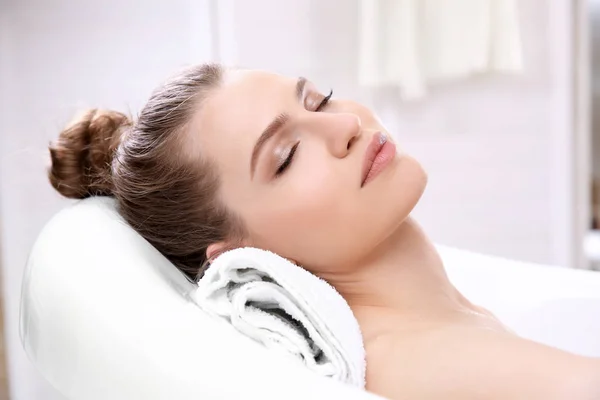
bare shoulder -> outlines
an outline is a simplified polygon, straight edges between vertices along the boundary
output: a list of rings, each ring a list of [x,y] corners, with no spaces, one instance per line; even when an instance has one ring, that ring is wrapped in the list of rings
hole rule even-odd
[[[564,381],[561,385],[561,389],[565,395],[565,398],[589,400],[596,400],[600,399],[600,359],[585,359],[579,363],[574,371],[571,371],[569,378]],[[570,393],[570,397],[567,397],[567,393]]]
[[[513,336],[490,331],[474,329],[459,328],[424,332],[416,332],[412,335],[390,335],[379,338],[367,344],[367,389],[392,399],[416,398],[475,399],[520,399],[593,400],[600,399],[600,360],[581,357]]]
[[[595,400],[600,399],[600,361],[596,360],[594,365],[592,369],[587,372],[581,381],[576,384],[576,389],[581,397],[582,398],[589,398],[590,400],[594,399]]]

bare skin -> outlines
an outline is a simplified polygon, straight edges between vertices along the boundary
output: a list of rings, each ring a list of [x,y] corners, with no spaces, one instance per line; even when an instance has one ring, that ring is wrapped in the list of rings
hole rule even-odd
[[[488,311],[470,303],[448,281],[437,252],[414,221],[409,219],[389,242],[388,259],[384,260],[370,273],[345,277],[336,287],[344,294],[358,319],[364,334],[367,352],[367,390],[394,399],[600,399],[600,361],[571,354],[520,338],[509,330]]]
[[[219,196],[224,204],[244,221],[249,235],[241,242],[216,242],[206,251],[209,258],[234,245],[253,246],[270,250],[290,259],[331,283],[349,303],[361,326],[367,350],[367,390],[393,399],[600,399],[600,361],[571,354],[517,337],[490,313],[468,301],[449,282],[439,256],[427,237],[410,215],[426,186],[427,177],[418,161],[399,149],[395,159],[373,180],[362,187],[361,178],[366,149],[377,131],[392,137],[371,110],[355,102],[334,98],[324,105],[327,92],[320,91],[309,82],[298,86],[298,80],[264,72],[236,70],[227,72],[224,80],[202,104],[190,130],[188,152],[210,158],[218,168],[222,180]],[[286,121],[258,155],[253,173],[251,158],[256,141],[268,125],[283,113]],[[279,173],[285,160],[287,166]]]

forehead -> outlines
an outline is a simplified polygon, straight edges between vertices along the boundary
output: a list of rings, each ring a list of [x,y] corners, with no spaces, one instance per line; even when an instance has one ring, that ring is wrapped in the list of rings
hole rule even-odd
[[[202,153],[207,152],[221,168],[234,168],[247,167],[253,146],[265,127],[277,116],[293,105],[297,104],[296,91],[296,85],[297,79],[261,71],[239,70],[228,70],[224,75],[222,83],[213,91],[209,95],[202,105],[196,123],[197,141],[202,147]],[[227,154],[226,165],[218,161]]]

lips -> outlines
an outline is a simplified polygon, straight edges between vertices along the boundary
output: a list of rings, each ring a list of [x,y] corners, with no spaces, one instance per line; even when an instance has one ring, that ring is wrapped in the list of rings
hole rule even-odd
[[[380,132],[376,132],[373,136],[370,143],[366,149],[362,172],[361,183],[361,187],[362,187],[376,176],[385,168],[394,157],[396,153],[396,149],[394,143],[388,140],[387,136]]]

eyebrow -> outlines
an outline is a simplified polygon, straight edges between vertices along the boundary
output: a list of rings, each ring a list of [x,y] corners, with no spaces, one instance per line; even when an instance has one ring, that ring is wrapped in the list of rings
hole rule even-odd
[[[304,90],[304,88],[307,82],[307,79],[303,77],[299,77],[296,86],[296,94],[298,101],[301,101]]]
[[[259,155],[264,146],[274,135],[280,131],[283,126],[289,121],[289,115],[283,113],[275,117],[264,130],[255,144],[252,152],[250,165],[251,175],[251,179],[253,178]],[[296,96],[298,101],[302,101],[304,89],[307,82],[306,78],[301,77],[297,80],[296,87]]]

